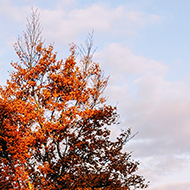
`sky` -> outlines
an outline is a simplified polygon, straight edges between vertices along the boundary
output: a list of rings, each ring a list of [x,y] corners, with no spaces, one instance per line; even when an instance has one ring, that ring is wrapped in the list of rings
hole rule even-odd
[[[18,36],[22,36],[25,29],[26,22],[26,18],[30,17],[31,7],[38,8],[43,28],[42,36],[46,39],[46,43],[54,43],[55,50],[58,51],[58,57],[65,59],[69,54],[69,45],[72,41],[77,44],[83,44],[88,34],[94,31],[94,46],[97,49],[94,55],[94,61],[98,62],[106,75],[110,75],[109,85],[105,91],[108,103],[112,105],[117,105],[120,116],[120,125],[112,126],[112,136],[118,135],[121,129],[126,129],[131,128],[133,134],[138,133],[135,137],[128,142],[125,147],[124,151],[132,151],[132,158],[141,162],[138,173],[144,176],[150,183],[149,190],[190,190],[190,78],[190,4],[190,0],[106,0],[102,1],[96,0],[11,0],[0,0],[0,84],[4,85],[9,76],[8,72],[12,69],[10,65],[10,61],[18,61],[13,46]]]

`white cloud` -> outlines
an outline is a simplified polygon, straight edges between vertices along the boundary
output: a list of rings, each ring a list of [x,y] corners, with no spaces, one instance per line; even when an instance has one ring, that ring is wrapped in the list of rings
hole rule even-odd
[[[134,133],[138,131],[140,133],[135,138],[130,141],[126,147],[127,152],[133,150],[133,157],[142,160],[141,173],[149,179],[153,181],[153,186],[157,180],[165,180],[160,178],[163,176],[168,177],[172,174],[182,171],[189,165],[190,157],[189,153],[190,139],[189,140],[190,132],[190,87],[187,80],[183,79],[174,81],[167,81],[166,77],[169,70],[165,63],[146,58],[142,56],[136,55],[128,48],[115,43],[108,46],[100,52],[97,52],[95,58],[101,62],[106,70],[109,70],[111,77],[110,83],[106,92],[109,97],[109,102],[114,103],[119,102],[118,106],[122,122],[120,127],[125,128],[131,127]],[[113,134],[117,134],[118,127],[113,129]],[[185,156],[178,157],[181,155],[187,155]]]
[[[8,1],[1,1],[0,4],[1,8],[0,9],[0,13],[3,18],[8,18],[12,20],[12,21],[16,23],[19,22],[24,23],[26,22],[26,18],[30,12],[31,11],[31,7],[23,6],[19,7],[14,5],[13,6],[11,0],[6,0]]]
[[[156,75],[164,75],[167,71],[168,70],[167,66],[160,62],[155,60],[146,58],[142,56],[136,55],[130,50],[130,48],[119,45],[121,44],[115,43],[111,43],[113,44],[110,44],[106,47],[101,52],[97,52],[96,56],[100,59],[109,71],[109,68],[113,70],[113,75],[127,75],[136,75],[143,74],[148,73],[146,74],[152,73],[156,73]]]
[[[119,44],[111,44],[100,52],[97,52],[95,58],[101,62],[106,70],[109,70],[111,77],[110,83],[108,87],[107,94],[110,95],[110,99],[117,102],[118,101],[123,105],[120,106],[123,115],[128,116],[129,119],[126,120],[126,124],[129,124],[135,127],[141,131],[146,131],[142,136],[147,137],[153,134],[152,138],[159,136],[161,134],[165,135],[166,137],[174,135],[180,138],[180,134],[186,135],[190,135],[190,131],[188,128],[190,121],[189,117],[190,111],[190,86],[188,85],[188,81],[180,80],[171,82],[166,80],[167,73],[170,69],[164,63],[146,58],[142,56],[135,55],[129,48],[120,46]],[[131,93],[134,87],[136,93]]]
[[[55,1],[55,6],[51,7],[48,9],[41,7],[36,6],[34,2],[29,1],[21,6],[17,5],[17,3],[14,4],[11,0],[1,1],[0,3],[1,7],[0,11],[1,17],[7,19],[17,25],[21,24],[19,28],[23,28],[21,31],[25,29],[26,20],[30,15],[32,6],[39,9],[42,24],[44,29],[43,32],[43,37],[49,41],[47,42],[56,42],[56,44],[68,44],[72,42],[77,43],[77,38],[95,29],[95,34],[99,34],[105,37],[109,35],[113,37],[119,36],[126,39],[126,35],[136,34],[139,30],[149,25],[160,23],[161,19],[158,15],[150,14],[138,11],[128,11],[126,7],[122,6],[111,8],[108,4],[104,3],[98,3],[92,4],[83,8],[78,8],[74,0],[70,1],[66,0],[62,1],[59,0]]]
[[[56,41],[61,42],[68,42],[68,40],[72,40],[81,34],[87,33],[88,32],[94,30],[98,33],[110,33],[111,30],[113,34],[117,34],[121,33],[124,35],[132,33],[132,34],[136,33],[139,29],[144,27],[149,24],[158,23],[161,19],[159,16],[151,14],[146,14],[142,12],[127,12],[123,6],[117,7],[113,9],[106,6],[102,3],[98,3],[82,9],[76,8],[70,11],[67,11],[64,6],[60,6],[55,10],[40,10],[44,27],[45,28],[44,33],[48,38],[52,38]]]
[[[179,183],[173,182],[172,184],[168,184],[154,187],[150,187],[149,190],[190,190],[190,182]]]

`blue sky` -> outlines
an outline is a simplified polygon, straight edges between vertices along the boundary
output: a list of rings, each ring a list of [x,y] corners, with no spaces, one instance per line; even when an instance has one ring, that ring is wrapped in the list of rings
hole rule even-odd
[[[105,93],[108,98],[108,102],[114,105],[118,104],[118,109],[121,116],[121,125],[112,128],[113,137],[119,133],[121,128],[126,129],[130,126],[134,133],[139,132],[137,136],[128,143],[125,148],[126,151],[133,151],[133,158],[141,161],[139,173],[143,175],[151,182],[149,190],[170,190],[189,189],[190,185],[189,175],[190,171],[190,155],[189,151],[190,143],[190,47],[190,13],[189,15],[190,4],[190,0],[119,0],[115,1],[109,0],[100,1],[96,0],[91,1],[81,0],[19,0],[15,1],[11,0],[0,0],[0,84],[4,84],[8,76],[8,72],[11,68],[9,62],[18,60],[12,46],[16,40],[18,35],[22,36],[22,32],[25,30],[26,18],[30,16],[32,6],[38,8],[41,16],[41,22],[44,28],[42,35],[46,40],[47,44],[53,42],[55,43],[55,51],[58,51],[58,57],[65,59],[68,55],[69,43],[74,42],[78,44],[83,43],[87,34],[94,30],[94,46],[98,48],[94,56],[94,60],[100,63],[106,74],[111,76],[110,81]]]

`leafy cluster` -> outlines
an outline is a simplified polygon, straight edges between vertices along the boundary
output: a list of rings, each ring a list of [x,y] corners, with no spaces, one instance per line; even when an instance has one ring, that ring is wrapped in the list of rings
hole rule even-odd
[[[27,30],[24,34],[24,39],[19,38],[15,45],[15,49],[20,61],[19,63],[11,63],[14,69],[11,74],[11,78],[4,87],[0,87],[0,189],[68,189],[72,190],[77,189],[119,189],[126,189],[147,188],[144,177],[135,174],[138,168],[139,163],[132,160],[130,153],[123,153],[122,149],[124,145],[130,137],[130,130],[121,133],[115,142],[110,140],[110,131],[107,126],[113,124],[117,123],[118,116],[116,108],[106,104],[106,100],[103,96],[103,92],[108,82],[108,78],[104,77],[98,63],[93,63],[91,51],[92,47],[91,38],[87,39],[87,51],[83,53],[80,60],[77,59],[76,47],[73,43],[70,49],[71,55],[64,61],[62,60],[58,61],[52,45],[45,47],[40,35],[41,29],[37,12],[33,10],[31,20],[28,20]]]

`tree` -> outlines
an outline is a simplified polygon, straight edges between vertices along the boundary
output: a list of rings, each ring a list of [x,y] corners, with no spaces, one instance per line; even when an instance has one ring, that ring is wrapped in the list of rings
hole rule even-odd
[[[130,129],[121,133],[114,142],[110,140],[110,131],[107,125],[117,124],[118,120],[117,108],[106,104],[106,100],[103,94],[108,82],[108,78],[104,77],[103,73],[98,63],[92,62],[92,35],[88,36],[86,43],[87,49],[80,48],[81,59],[77,57],[77,46],[71,43],[70,50],[71,54],[65,61],[56,59],[56,54],[53,50],[53,45],[45,46],[41,36],[41,26],[39,22],[39,16],[38,12],[33,10],[31,17],[28,21],[26,32],[24,34],[24,39],[19,38],[15,45],[15,49],[20,61],[19,63],[11,63],[14,69],[10,76],[11,78],[4,87],[0,87],[0,147],[1,151],[0,156],[1,161],[0,168],[0,185],[1,189],[90,189],[102,189],[107,190],[114,189],[126,189],[146,188],[147,184],[144,178],[136,174],[139,163],[131,159],[131,153],[122,152],[123,147],[127,141],[131,138],[131,133]]]

